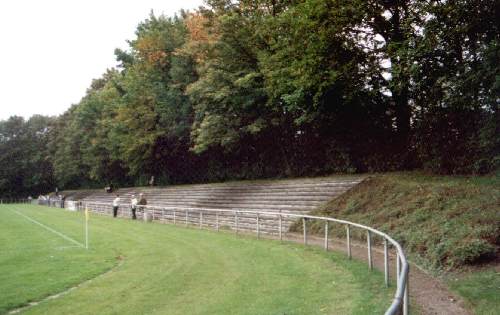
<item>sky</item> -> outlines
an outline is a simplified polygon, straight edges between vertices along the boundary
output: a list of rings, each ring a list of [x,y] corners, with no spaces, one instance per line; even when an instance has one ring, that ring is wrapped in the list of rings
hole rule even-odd
[[[203,0],[138,0],[134,1],[110,0],[0,0],[0,120],[16,115],[28,118],[34,114],[59,115],[83,97],[93,78],[98,78],[109,68],[116,66],[114,52],[115,48],[127,49],[126,40],[134,39],[134,34],[137,24],[147,18],[151,9],[156,15],[163,14],[171,16],[183,9],[193,9],[203,4]]]

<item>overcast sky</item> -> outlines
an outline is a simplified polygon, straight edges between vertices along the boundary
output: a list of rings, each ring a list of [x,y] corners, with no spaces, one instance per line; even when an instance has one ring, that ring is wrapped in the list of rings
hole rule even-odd
[[[5,119],[12,115],[23,116],[27,118],[34,114],[55,115],[63,113],[70,105],[78,102],[84,94],[92,79],[100,76],[108,68],[115,66],[114,48],[127,48],[126,39],[134,39],[134,32],[138,23],[148,17],[151,8],[157,16],[162,13],[171,17],[182,8],[187,9],[197,8],[204,1],[200,0],[140,0],[134,1],[108,0],[0,0],[0,120]]]

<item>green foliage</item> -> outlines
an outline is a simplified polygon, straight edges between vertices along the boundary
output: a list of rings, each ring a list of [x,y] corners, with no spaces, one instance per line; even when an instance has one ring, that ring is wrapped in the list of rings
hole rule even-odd
[[[414,143],[424,168],[441,173],[488,173],[498,168],[498,156],[500,149],[498,124],[499,120],[498,105],[500,69],[498,61],[500,56],[499,39],[500,30],[495,17],[495,0],[465,1],[438,3],[432,3],[425,7],[430,16],[425,25],[424,34],[415,40],[416,49],[411,51],[411,58],[420,61],[412,65],[411,70],[414,80],[415,106],[415,136]]]
[[[420,168],[442,174],[485,174],[495,172],[500,165],[499,111],[500,77],[500,43],[496,0],[453,1],[309,0],[243,0],[237,1],[209,0],[204,8],[170,17],[151,15],[138,25],[128,49],[115,51],[118,67],[107,71],[92,83],[83,99],[58,118],[44,123],[48,132],[43,138],[26,132],[23,141],[4,137],[0,160],[5,175],[0,177],[0,194],[13,195],[45,191],[52,185],[68,188],[96,186],[144,184],[153,174],[159,184],[211,181],[228,179],[319,175],[334,172],[374,172]],[[37,183],[22,183],[36,156],[44,173],[33,180]],[[16,118],[2,123],[5,134],[17,132]],[[42,153],[27,155],[20,152],[29,141]],[[27,162],[15,161],[13,156],[26,157]]]
[[[263,83],[262,76],[258,69],[256,40],[254,35],[255,27],[251,18],[246,17],[238,12],[228,11],[219,17],[215,29],[209,31],[217,34],[217,39],[196,49],[208,49],[210,58],[202,60],[197,64],[198,80],[190,85],[187,90],[187,94],[190,98],[194,108],[194,120],[191,133],[194,144],[193,151],[199,153],[206,151],[210,147],[220,147],[231,151],[244,140],[247,135],[257,134],[263,131],[269,123],[271,116],[265,105],[266,95],[263,89]],[[197,54],[196,50],[188,53]]]
[[[0,196],[7,197],[14,197],[23,196],[25,199],[30,194],[52,191],[54,183],[52,156],[50,155],[47,144],[53,131],[54,118],[35,115],[26,121],[20,117],[12,117],[5,121],[0,121]]]
[[[161,173],[163,158],[178,147],[182,145],[181,141],[176,142],[171,140],[186,138],[189,131],[190,121],[190,105],[183,91],[188,83],[193,80],[192,76],[180,70],[188,71],[192,64],[189,58],[175,54],[175,50],[181,47],[185,40],[186,32],[184,24],[181,19],[177,18],[156,17],[151,14],[150,18],[138,26],[136,40],[130,42],[132,60],[122,64],[124,70],[117,83],[122,91],[122,95],[117,96],[117,106],[114,112],[115,116],[111,126],[114,142],[118,143],[117,150],[114,155],[124,162],[132,176],[149,175]]]

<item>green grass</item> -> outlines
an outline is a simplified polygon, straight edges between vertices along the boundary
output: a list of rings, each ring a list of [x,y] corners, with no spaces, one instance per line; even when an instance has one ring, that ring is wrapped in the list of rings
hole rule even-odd
[[[475,314],[480,315],[496,315],[500,309],[500,272],[493,268],[489,269],[477,271],[473,273],[469,273],[456,275],[449,280],[448,283],[451,289],[463,297],[471,309],[473,309]]]
[[[0,238],[0,314],[70,288],[89,279],[93,279],[66,294],[44,302],[25,311],[26,314],[327,314],[381,314],[389,304],[394,289],[384,289],[382,274],[377,272],[369,273],[364,263],[346,260],[344,255],[324,252],[317,248],[241,236],[237,237],[228,232],[216,232],[112,218],[95,215],[91,217],[90,251],[76,247],[72,243],[13,212],[13,208],[38,221],[78,241],[83,241],[83,215],[63,210],[29,205],[2,205],[0,209]]]

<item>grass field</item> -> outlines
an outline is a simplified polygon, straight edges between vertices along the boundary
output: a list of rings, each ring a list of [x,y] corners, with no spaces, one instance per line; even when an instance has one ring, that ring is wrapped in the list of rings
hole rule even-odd
[[[500,273],[497,268],[490,268],[492,267],[481,270],[449,276],[448,283],[451,289],[462,296],[470,308],[474,310],[474,314],[481,315],[498,315],[500,308],[500,302],[499,298],[500,294]]]
[[[26,314],[278,314],[381,314],[389,304],[394,288],[385,289],[381,273],[367,271],[366,264],[347,260],[342,254],[326,253],[317,248],[305,248],[301,245],[234,235],[228,232],[219,232],[134,221],[93,215],[90,221],[90,249],[86,250],[67,238],[80,242],[84,240],[83,214],[58,209],[29,205],[0,205],[0,314],[77,286],[74,290],[24,310]],[[65,238],[53,231],[59,231]]]

